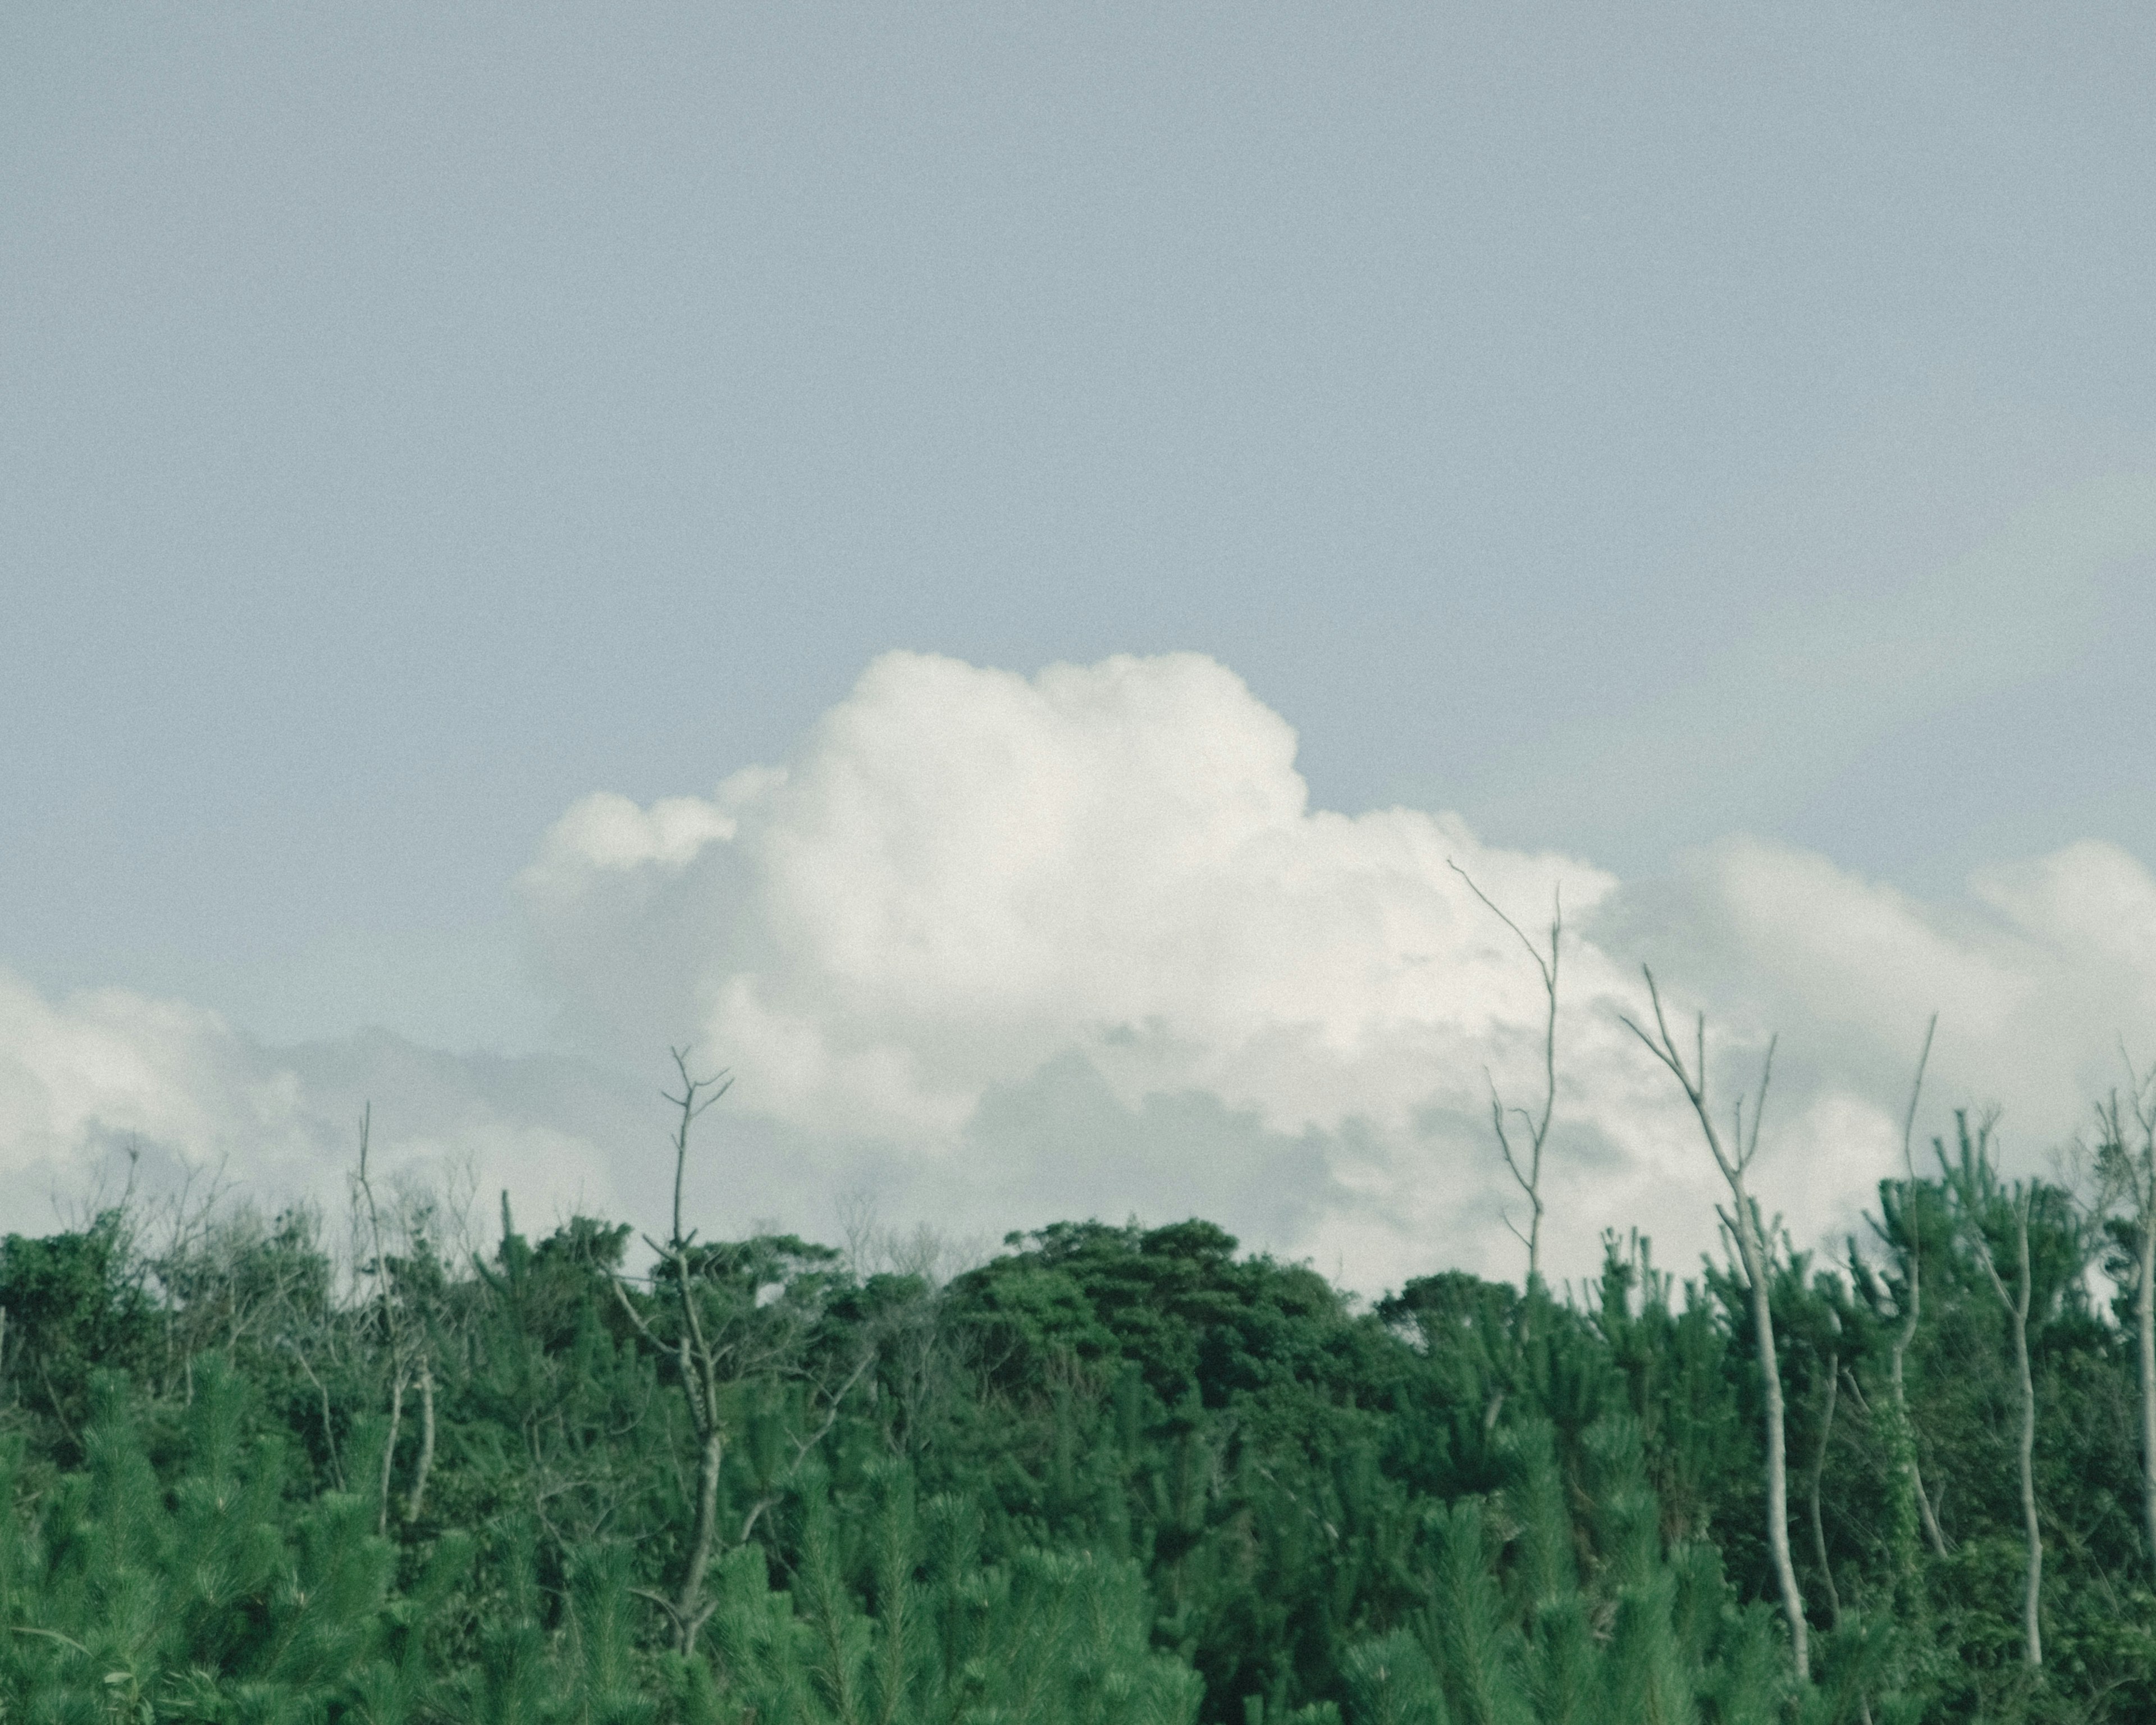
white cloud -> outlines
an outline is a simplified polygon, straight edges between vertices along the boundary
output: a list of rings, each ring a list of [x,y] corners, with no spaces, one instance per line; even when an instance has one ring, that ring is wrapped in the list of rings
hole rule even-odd
[[[57,1174],[75,1165],[85,1150],[136,1139],[158,1144],[190,1143],[213,1155],[237,1138],[255,1142],[289,1140],[295,1125],[295,1086],[289,1075],[259,1068],[213,1014],[114,989],[84,992],[60,1003],[50,1002],[17,978],[0,972],[0,1153],[8,1186],[18,1193],[42,1174]]]
[[[898,653],[879,660],[781,771],[732,781],[696,817],[672,805],[663,823],[704,835],[695,848],[659,842],[660,819],[612,798],[588,798],[559,824],[523,883],[547,964],[587,1034],[616,1058],[694,1033],[742,1074],[742,1104],[808,1137],[871,1142],[915,1180],[969,1187],[1015,1146],[1062,1137],[1067,1160],[1148,1163],[1127,1200],[1165,1213],[1206,1194],[1235,1214],[1301,1208],[1286,1245],[1325,1247],[1327,1215],[1478,1202],[1484,1168],[1430,1120],[1478,1114],[1482,1060],[1523,1066],[1540,983],[1445,865],[1454,855],[1502,901],[1539,907],[1560,879],[1576,911],[1591,908],[1615,883],[1577,861],[1491,852],[1453,819],[1399,809],[1350,818],[1308,809],[1291,729],[1219,665],[1193,655],[1050,668],[1034,679]],[[1051,1117],[1077,1085],[1120,1111],[1082,1145]],[[1170,1131],[1160,1111],[1195,1097],[1241,1132]],[[1286,1146],[1317,1181],[1305,1194],[1260,1189]],[[1011,1191],[1013,1219],[1044,1219]],[[1118,1199],[1091,1185],[1093,1203],[1113,1212]]]
[[[511,1062],[439,1054],[382,1036],[272,1053],[192,1009],[108,993],[54,1001],[0,982],[0,1168],[65,1170],[131,1132],[258,1177],[322,1189],[349,1162],[352,1117],[372,1096],[389,1154],[426,1165],[473,1155],[484,1187],[511,1185],[526,1215],[583,1209],[649,1219],[664,1188],[663,1110],[652,1090],[606,1072],[662,1076],[665,1046],[685,1040],[739,1077],[693,1176],[709,1229],[768,1220],[828,1233],[837,1199],[871,1192],[890,1219],[987,1234],[1074,1214],[1203,1215],[1371,1288],[1447,1263],[1513,1274],[1520,1257],[1500,1218],[1511,1194],[1489,1139],[1485,1065],[1512,1102],[1534,1096],[1543,994],[1524,952],[1445,866],[1452,857],[1532,930],[1561,884],[1567,917],[1559,1115],[1548,1183],[1553,1266],[1587,1271],[1604,1226],[1644,1226],[1674,1264],[1712,1243],[1716,1180],[1680,1097],[1617,1018],[1645,1006],[1636,964],[1653,962],[1675,1009],[1710,1009],[1722,1106],[1750,1076],[1770,1029],[1783,1036],[1757,1189],[1806,1243],[1850,1225],[1896,1159],[1899,1111],[1926,1015],[1943,1013],[1929,1121],[1954,1101],[2005,1103],[2009,1145],[2031,1167],[2113,1075],[2113,1042],[2156,1018],[2156,880],[2124,852],[2092,843],[1982,875],[1958,902],[1926,905],[1787,847],[1738,837],[1688,855],[1670,876],[1625,884],[1576,860],[1486,847],[1455,817],[1394,809],[1351,818],[1308,808],[1291,729],[1218,663],[1190,655],[1052,667],[1032,679],[916,654],[881,657],[781,765],[737,772],[708,798],[585,798],[551,831],[518,888],[537,957],[579,1055]]]
[[[1542,997],[1526,957],[1446,869],[1450,855],[1531,927],[1561,882],[1573,935],[1565,961],[1563,1092],[1549,1184],[1555,1260],[1584,1270],[1604,1224],[1649,1224],[1681,1256],[1712,1240],[1714,1183],[1671,1086],[1617,1020],[1644,1007],[1636,963],[1656,960],[1673,998],[1712,1009],[1722,1086],[1746,1080],[1770,1029],[1784,1037],[1760,1191],[1806,1240],[1850,1224],[1896,1158],[1898,1111],[1927,1015],[1945,1013],[1933,1097],[2004,1101],[2032,1160],[2107,1078],[2113,1036],[2150,1016],[2135,942],[2156,940],[2156,884],[2123,853],[2091,845],[1980,879],[1963,904],[1928,907],[1790,849],[1738,838],[1691,855],[1673,877],[1626,886],[1578,860],[1487,848],[1454,817],[1397,809],[1350,818],[1308,808],[1291,730],[1221,665],[1193,655],[1050,668],[1032,679],[917,655],[881,658],[781,768],[736,776],[707,803],[582,803],[554,831],[523,886],[544,963],[592,1047],[622,1059],[688,1034],[741,1072],[740,1105],[904,1203],[933,1212],[1032,1221],[1076,1207],[1163,1215],[1196,1208],[1373,1285],[1445,1260],[1507,1270],[1518,1257],[1497,1216],[1508,1195],[1487,1134],[1485,1063],[1512,1101],[1531,1098]]]
[[[527,1216],[607,1209],[622,1196],[604,1147],[631,1116],[613,1081],[569,1060],[458,1056],[422,1049],[383,1032],[273,1052],[253,1042],[209,1011],[117,989],[86,990],[55,1000],[0,971],[0,1229],[41,1233],[79,1206],[101,1177],[109,1190],[129,1151],[140,1155],[153,1186],[192,1171],[227,1177],[275,1204],[298,1199],[339,1208],[355,1161],[362,1106],[374,1106],[376,1167],[388,1180],[408,1174],[443,1187],[468,1176],[486,1194],[508,1189]]]

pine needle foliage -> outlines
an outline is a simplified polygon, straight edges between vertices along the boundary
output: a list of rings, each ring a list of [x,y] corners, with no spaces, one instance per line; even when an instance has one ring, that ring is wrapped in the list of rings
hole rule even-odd
[[[631,1230],[586,1218],[528,1240],[511,1217],[475,1252],[431,1201],[379,1204],[358,1273],[340,1271],[316,1217],[198,1209],[166,1233],[123,1205],[72,1231],[0,1246],[0,1720],[471,1725],[1880,1725],[2156,1718],[2156,1565],[2143,1516],[2132,1240],[2048,1185],[1993,1189],[1970,1163],[1883,1185],[1873,1236],[1826,1265],[1770,1240],[1768,1267],[1791,1466],[1791,1538],[1815,1657],[1799,1682],[1762,1524],[1759,1384],[1746,1285],[1719,1262],[1681,1282],[1614,1230],[1600,1278],[1566,1299],[1440,1270],[1366,1309],[1306,1267],[1247,1255],[1212,1225],[1056,1224],[947,1282],[782,1235],[690,1244],[654,1278],[638,1266]],[[2018,1248],[2016,1214],[2029,1217],[2034,1291],[2025,1356],[2038,1417],[2029,1464],[2043,1539],[2041,1671],[2027,1666],[2024,1390],[2008,1312],[1983,1266]],[[677,1350],[692,1314],[711,1352],[705,1413],[690,1407]],[[681,1579],[708,1534],[697,1634],[680,1634]]]

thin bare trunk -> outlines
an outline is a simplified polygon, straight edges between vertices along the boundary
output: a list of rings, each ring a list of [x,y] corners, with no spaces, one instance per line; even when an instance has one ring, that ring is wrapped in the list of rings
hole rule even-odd
[[[1815,1558],[1827,1592],[1833,1626],[1838,1630],[1842,1626],[1842,1607],[1833,1577],[1824,1534],[1820,1499],[1824,1471],[1830,1438],[1838,1391],[1839,1355],[1829,1355],[1825,1397],[1820,1436],[1810,1474],[1809,1494],[1809,1518]]]
[[[2097,1111],[2118,1157],[2111,1175],[2132,1196],[2137,1247],[2136,1296],[2144,1520],[2152,1562],[2156,1562],[2156,1069],[2144,1075],[2136,1070],[2122,1044],[2121,1050],[2132,1088],[2133,1112],[2139,1129],[2139,1144],[2129,1149],[2115,1094],[2108,1109]]]
[[[378,1493],[377,1535],[386,1534],[388,1522],[393,1465],[399,1433],[404,1385],[403,1375],[400,1370],[393,1375],[388,1430],[382,1456]]]
[[[1527,1250],[1526,1291],[1531,1297],[1539,1278],[1539,1241],[1546,1208],[1539,1191],[1544,1151],[1553,1117],[1556,1090],[1555,1062],[1562,920],[1561,895],[1554,891],[1547,958],[1512,919],[1487,896],[1468,874],[1448,857],[1448,865],[1463,880],[1477,899],[1504,923],[1526,949],[1543,981],[1547,1003],[1543,1044],[1543,1100],[1538,1117],[1521,1108],[1507,1110],[1486,1070],[1493,1128],[1507,1168],[1530,1204],[1530,1220],[1525,1235],[1507,1221]],[[1525,1161],[1515,1151],[1507,1123],[1508,1114],[1517,1117],[1527,1136]]]
[[[2035,1487],[2033,1459],[2036,1410],[2027,1337],[2033,1291],[2030,1238],[2035,1189],[2032,1183],[2021,1186],[2012,1194],[2011,1206],[2016,1257],[2015,1285],[2010,1294],[1999,1272],[1984,1227],[1984,1214],[1999,1195],[1988,1161],[1992,1117],[1983,1122],[1972,1145],[1964,1117],[1958,1117],[1962,1161],[1958,1170],[1947,1162],[1943,1144],[1938,1147],[1942,1168],[1955,1195],[1976,1258],[2008,1318],[2012,1337],[2020,1416],[2018,1461],[2026,1551],[2024,1617],[2025,1664],[2033,1671],[2042,1667],[2041,1608],[2043,1548]]]
[[[2138,1295],[2138,1332],[2140,1382],[2144,1514],[2152,1557],[2156,1559],[2156,1217],[2145,1207],[2140,1219]]]
[[[679,1332],[673,1345],[676,1368],[700,1447],[695,1504],[687,1553],[672,1598],[641,1589],[633,1590],[661,1606],[672,1619],[677,1652],[691,1654],[698,1633],[716,1604],[704,1597],[706,1579],[716,1538],[717,1498],[726,1440],[721,1400],[722,1364],[703,1326],[690,1255],[692,1236],[683,1226],[682,1189],[690,1139],[695,1120],[732,1086],[725,1073],[705,1081],[690,1077],[685,1047],[671,1050],[683,1086],[680,1096],[665,1097],[678,1108],[671,1236],[663,1246],[646,1237],[666,1268],[654,1274],[654,1293],[661,1276],[671,1281],[678,1302]],[[648,1343],[659,1348],[660,1339],[618,1281],[612,1284],[624,1313]]]
[[[716,1538],[718,1490],[725,1446],[724,1432],[715,1427],[706,1432],[699,1461],[697,1493],[690,1547],[673,1608],[683,1653],[693,1651],[694,1638],[711,1607],[703,1599],[704,1585]]]
[[[1911,1142],[1914,1120],[1938,1018],[1934,1012],[1930,1021],[1915,1075],[1902,1140],[1906,1174],[1904,1223],[1908,1247],[1907,1304],[1902,1323],[1890,1348],[1890,1383],[1906,1445],[1907,1466],[1927,1540],[1935,1555],[1943,1558],[1947,1553],[1945,1541],[1922,1477],[1913,1422],[1909,1415],[1904,1383],[1904,1357],[1917,1332],[1921,1307],[1922,1245],[1909,1206],[1916,1189]]]
[[[423,1359],[418,1380],[421,1401],[421,1443],[404,1520],[408,1523],[417,1522],[421,1514],[434,1454],[436,1434],[434,1383],[429,1365]]]
[[[336,1439],[331,1405],[326,1388],[297,1342],[288,1337],[280,1338],[283,1344],[290,1348],[301,1369],[315,1389],[318,1397],[326,1450],[336,1489],[341,1491],[346,1488]]]
[[[1916,1323],[1915,1288],[1912,1286],[1912,1302],[1902,1333],[1890,1353],[1890,1378],[1897,1407],[1907,1440],[1907,1463],[1926,1540],[1936,1556],[1946,1557],[1948,1548],[1923,1481],[1917,1451],[1913,1426],[1909,1420],[1902,1375],[1903,1354]]]
[[[1793,1661],[1800,1681],[1809,1682],[1809,1640],[1804,1603],[1794,1570],[1789,1535],[1785,1411],[1769,1301],[1768,1254],[1756,1207],[1747,1193],[1743,1175],[1757,1153],[1760,1119],[1769,1082],[1775,1044],[1769,1040],[1748,1138],[1741,1097],[1736,1106],[1734,1140],[1726,1150],[1707,1103],[1704,1014],[1697,1014],[1692,1069],[1689,1069],[1668,1028],[1651,970],[1644,968],[1658,1034],[1651,1037],[1629,1017],[1621,1020],[1677,1079],[1694,1111],[1717,1167],[1732,1194],[1732,1209],[1722,1217],[1734,1238],[1747,1280],[1763,1399],[1768,1538],[1792,1645]]]
[[[365,1202],[372,1256],[372,1271],[376,1281],[384,1343],[389,1353],[392,1391],[388,1429],[382,1459],[378,1490],[377,1533],[386,1535],[389,1521],[394,1458],[400,1433],[403,1400],[408,1374],[408,1360],[398,1303],[391,1282],[377,1209],[367,1169],[371,1138],[371,1101],[364,1106],[362,1117],[357,1185]],[[428,1389],[429,1431],[431,1428],[431,1383]]]
[[[735,1318],[719,1321],[706,1303],[704,1271],[693,1250],[695,1235],[685,1227],[682,1207],[684,1176],[692,1127],[701,1113],[725,1095],[732,1082],[724,1072],[702,1080],[690,1076],[685,1048],[671,1050],[683,1086],[680,1094],[665,1096],[677,1109],[672,1233],[665,1243],[644,1236],[660,1261],[653,1271],[652,1294],[656,1300],[670,1295],[676,1333],[665,1340],[616,1276],[608,1279],[624,1317],[648,1346],[672,1355],[698,1448],[691,1520],[680,1567],[668,1594],[639,1587],[630,1591],[662,1609],[671,1620],[677,1653],[693,1655],[699,1633],[718,1604],[708,1588],[709,1572],[723,1543],[719,1527],[720,1487],[730,1435],[725,1404],[727,1387],[740,1381],[757,1359],[768,1366],[775,1353],[756,1354]],[[829,1394],[824,1424],[797,1441],[788,1476],[831,1430],[844,1398],[876,1358],[872,1347],[861,1353],[851,1371]],[[739,1538],[744,1542],[780,1494],[767,1491],[742,1524]]]
[[[2029,1236],[2032,1191],[2025,1193],[2017,1214],[2018,1285],[2013,1311],[2016,1369],[2022,1415],[2019,1449],[2020,1488],[2027,1548],[2027,1564],[2025,1597],[2025,1660],[2030,1668],[2041,1668],[2042,1653],[2040,1618],[2043,1549],[2035,1490],[2033,1465],[2035,1409],[2027,1336],[2031,1286]]]
[[[1788,1533],[1787,1474],[1784,1407],[1772,1322],[1765,1252],[1757,1240],[1757,1217],[1738,1178],[1734,1183],[1735,1206],[1743,1222],[1738,1232],[1741,1255],[1750,1286],[1752,1312],[1765,1404],[1766,1476],[1769,1544],[1792,1640],[1793,1657],[1799,1680],[1809,1681],[1809,1647],[1804,1602],[1794,1570]]]

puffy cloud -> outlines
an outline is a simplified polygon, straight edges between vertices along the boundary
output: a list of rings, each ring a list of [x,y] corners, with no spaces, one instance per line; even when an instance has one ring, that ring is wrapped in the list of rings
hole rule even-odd
[[[1498,901],[1539,908],[1562,881],[1568,903],[1589,911],[1615,883],[1584,864],[1489,850],[1450,817],[1385,810],[1355,817],[1312,810],[1294,766],[1295,734],[1229,671],[1196,655],[1052,667],[1034,678],[893,653],[824,718],[783,768],[730,779],[707,804],[588,799],[568,813],[522,882],[546,963],[580,1029],[614,1057],[650,1048],[694,1025],[699,1044],[742,1073],[742,1104],[809,1138],[858,1141],[896,1160],[907,1185],[976,1189],[1015,1158],[1126,1170],[1122,1201],[1096,1181],[1060,1183],[1102,1209],[1194,1207],[1200,1194],[1230,1219],[1294,1218],[1262,1230],[1281,1245],[1342,1250],[1328,1219],[1457,1209],[1486,1202],[1486,1148],[1455,1141],[1480,1110],[1486,1059],[1512,1070],[1529,1051],[1541,987],[1509,935],[1466,892],[1445,862],[1455,857]],[[1014,1190],[996,1173],[1007,1213],[1032,1219],[1045,1189]]]
[[[1187,1081],[1298,1127],[1405,1100],[1369,1094],[1366,1078],[1406,1032],[1483,1021],[1521,979],[1447,882],[1445,857],[1457,852],[1502,891],[1531,877],[1540,897],[1556,865],[1486,855],[1457,824],[1402,810],[1349,819],[1307,810],[1290,729],[1220,666],[1194,655],[1051,669],[1033,680],[923,656],[891,655],[818,726],[788,770],[730,780],[711,804],[638,809],[612,798],[587,799],[558,825],[525,884],[552,972],[572,1001],[613,1003],[616,1038],[649,1045],[653,1007],[675,1015],[690,1001],[705,1035],[756,1076],[762,1106],[803,1125],[943,1140],[964,1126],[988,1085],[1022,1078],[1072,1045],[1146,1090]],[[638,1006],[644,962],[623,977],[619,953],[649,954],[654,932],[671,950],[666,991]],[[1582,903],[1608,891],[1608,879],[1565,864]]]
[[[1584,1271],[1604,1225],[1640,1223],[1681,1257],[1712,1243],[1715,1178],[1673,1086],[1619,1019],[1645,1008],[1636,963],[1655,961],[1673,1004],[1710,1008],[1722,1105],[1754,1073],[1770,1031],[1783,1035],[1758,1190],[1805,1240],[1848,1227],[1898,1156],[1898,1117],[1927,1015],[1946,1014],[1931,1093],[1938,1101],[2002,1100],[2030,1158],[2071,1129],[2079,1101],[2107,1081],[2114,1035],[2149,1018],[2138,947],[2156,937],[2156,886],[2133,858],[2096,845],[1979,878],[1964,902],[1930,907],[1790,849],[1740,837],[1687,855],[1670,876],[1627,886],[1577,860],[1488,848],[1453,816],[1394,809],[1350,817],[1309,808],[1290,727],[1216,662],[1191,655],[1051,667],[1032,679],[920,655],[880,659],[783,765],[736,775],[709,800],[588,798],[563,818],[521,884],[542,962],[587,1045],[618,1060],[687,1034],[742,1073],[741,1107],[767,1121],[797,1168],[877,1188],[901,1209],[992,1224],[1082,1211],[1208,1214],[1372,1286],[1441,1260],[1507,1271],[1519,1262],[1500,1213],[1518,1214],[1489,1136],[1486,1067],[1510,1103],[1533,1100],[1543,1003],[1539,979],[1518,945],[1446,866],[1451,858],[1532,930],[1560,886],[1568,918],[1559,1115],[1548,1178],[1553,1262]],[[765,1202],[785,1203],[784,1181],[751,1176]]]
[[[1712,1245],[1718,1183],[1677,1091],[1620,1019],[1645,1008],[1638,963],[1653,963],[1675,1015],[1707,1007],[1718,1111],[1753,1078],[1769,1032],[1782,1035],[1756,1190],[1807,1245],[1850,1226],[1898,1157],[1899,1116],[1926,1016],[1943,1013],[1928,1122],[1953,1102],[2005,1102],[2010,1147],[2031,1167],[2114,1076],[2114,1039],[2150,1023],[2156,883],[2133,857],[2096,843],[1982,874],[1956,902],[1928,905],[1788,847],[1738,836],[1688,854],[1665,876],[1625,883],[1575,859],[1488,847],[1453,816],[1395,808],[1351,817],[1309,807],[1291,729],[1220,665],[1191,654],[1053,667],[1029,678],[922,655],[886,655],[780,764],[738,771],[708,797],[588,797],[563,814],[517,884],[538,967],[560,1004],[567,1055],[508,1063],[434,1053],[383,1036],[273,1053],[191,1009],[108,993],[49,1003],[17,983],[0,987],[0,1166],[55,1168],[131,1132],[317,1189],[349,1161],[352,1117],[370,1095],[393,1154],[427,1167],[465,1153],[526,1209],[656,1215],[665,1181],[662,1108],[645,1083],[680,1041],[740,1078],[690,1178],[707,1230],[768,1221],[828,1234],[837,1200],[869,1194],[888,1219],[984,1236],[1066,1215],[1204,1215],[1369,1289],[1445,1263],[1517,1274],[1521,1205],[1494,1153],[1486,1086],[1527,1105],[1539,1085],[1542,983],[1518,943],[1446,865],[1455,860],[1533,934],[1561,889],[1566,918],[1558,1121],[1547,1175],[1549,1263],[1558,1275],[1588,1271],[1604,1226],[1642,1226],[1675,1264]]]
[[[2004,1106],[2006,1130],[2033,1166],[2075,1132],[2091,1100],[2123,1079],[2121,1040],[2146,1060],[2156,1022],[2156,972],[2148,963],[2156,935],[2156,883],[2141,862],[2110,845],[2084,840],[2040,859],[1979,870],[1962,901],[1930,905],[1840,870],[1822,858],[1755,839],[1734,838],[1688,855],[1671,878],[1628,889],[1612,901],[1595,935],[1636,950],[1660,951],[1709,996],[1738,1004],[1750,1025],[1781,1024],[1806,1082],[1891,1101],[1907,1077],[1926,1015],[1942,1014],[1930,1089],[1941,1103]]]

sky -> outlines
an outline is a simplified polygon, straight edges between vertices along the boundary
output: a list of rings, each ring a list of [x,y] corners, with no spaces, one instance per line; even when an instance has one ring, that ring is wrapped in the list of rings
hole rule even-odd
[[[1780,1035],[1758,1183],[1804,1244],[1848,1230],[1898,1157],[1899,1118],[1928,1017],[1942,1014],[1920,1141],[1960,1106],[2000,1105],[2009,1163],[2037,1171],[2156,1031],[2156,819],[2146,664],[2156,633],[2156,22],[2128,4],[1004,7],[18,7],[0,16],[0,1227],[43,1227],[131,1144],[162,1170],[221,1165],[248,1189],[340,1202],[364,1104],[387,1163],[562,1216],[579,1207],[656,1221],[670,1045],[736,1074],[700,1176],[706,1231],[775,1223],[827,1237],[861,1209],[986,1240],[1067,1215],[1207,1216],[1368,1291],[1445,1265],[1518,1274],[1486,1100],[1532,1101],[1542,987],[1526,955],[1445,865],[1455,860],[1532,932],[1563,891],[1560,1089],[1548,1184],[1553,1263],[1579,1274],[1604,1226],[1645,1226],[1680,1263],[1713,1245],[1713,1178],[1673,1086],[1625,1030],[1650,962],[1681,1009],[1707,1012],[1725,1100]]]

